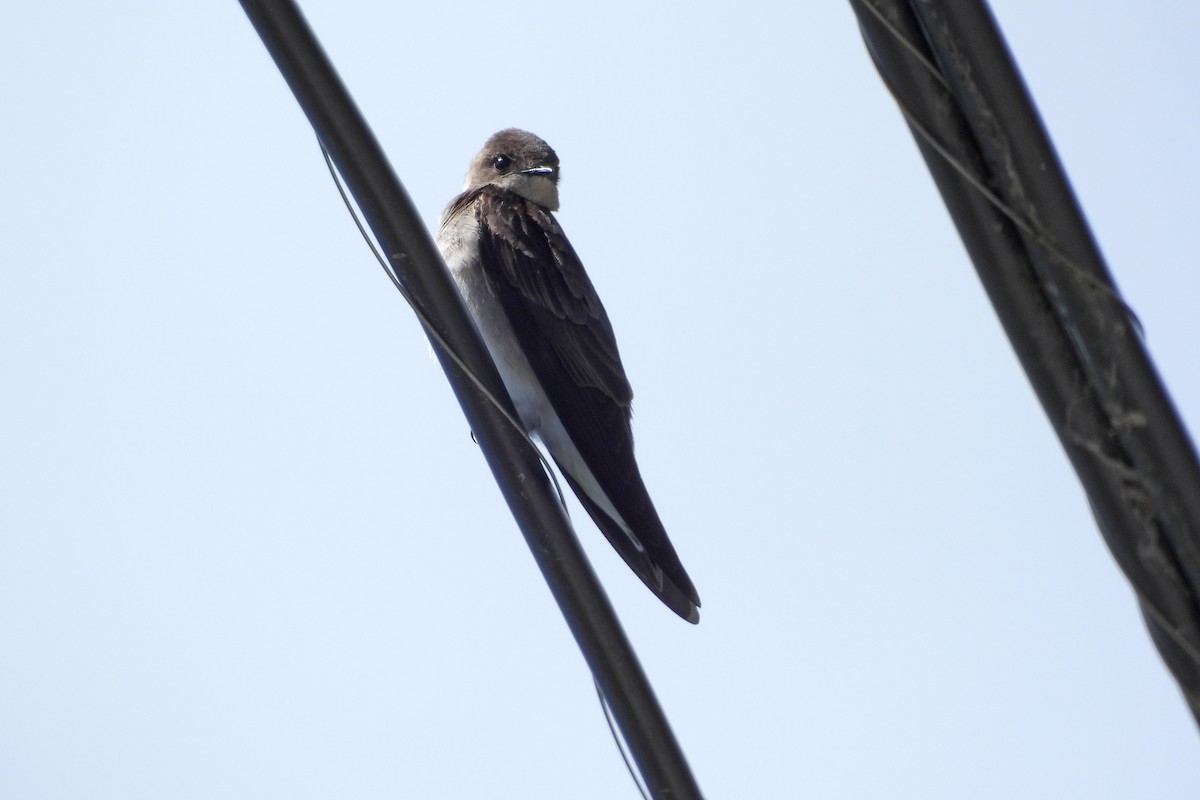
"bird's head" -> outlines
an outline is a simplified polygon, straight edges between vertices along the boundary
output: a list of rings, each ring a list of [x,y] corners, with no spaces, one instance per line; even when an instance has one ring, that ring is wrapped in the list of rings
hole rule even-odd
[[[559,206],[558,190],[559,160],[553,149],[539,137],[522,130],[509,128],[492,135],[470,164],[464,183],[464,190],[469,191],[491,184],[513,192],[551,211],[557,210]]]

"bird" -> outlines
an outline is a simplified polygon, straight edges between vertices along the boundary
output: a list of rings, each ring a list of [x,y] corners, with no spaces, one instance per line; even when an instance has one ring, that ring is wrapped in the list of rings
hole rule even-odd
[[[511,127],[493,134],[470,162],[461,192],[449,202],[440,218],[436,242],[474,322],[495,363],[525,431],[542,444],[595,523],[633,572],[675,613],[692,624],[699,622],[700,598],[667,535],[636,464],[631,423],[632,390],[623,366],[610,320],[589,277],[553,212],[559,209],[560,159],[541,137]]]

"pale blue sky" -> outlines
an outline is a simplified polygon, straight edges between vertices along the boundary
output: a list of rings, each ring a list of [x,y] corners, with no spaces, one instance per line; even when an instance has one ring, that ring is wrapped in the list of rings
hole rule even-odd
[[[848,5],[607,4],[592,11],[526,2],[516,14],[483,4],[313,2],[303,7],[429,224],[457,190],[468,159],[494,129],[520,125],[546,138],[563,158],[562,222],[609,308],[636,394],[635,431],[644,476],[705,605],[699,628],[680,623],[624,566],[576,505],[571,513],[709,798],[1194,798],[1200,778],[1197,728],[1142,627],[1133,597],[1096,531],[1081,491],[999,327],[898,112],[870,65]],[[330,183],[309,127],[237,3],[10,4],[0,11],[5,264],[0,286],[0,795],[15,798],[635,798],[598,708],[587,672],[410,313],[369,256]],[[1145,324],[1149,346],[1186,421],[1200,427],[1195,187],[1200,184],[1200,11],[1190,2],[1093,3],[1029,0],[993,4],[1121,288]]]

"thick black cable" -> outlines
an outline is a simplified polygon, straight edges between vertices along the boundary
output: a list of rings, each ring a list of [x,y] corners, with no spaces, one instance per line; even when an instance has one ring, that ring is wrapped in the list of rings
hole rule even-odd
[[[242,0],[242,6],[349,188],[392,267],[424,319],[431,320],[438,334],[430,340],[495,478],[595,678],[611,708],[653,798],[700,798],[701,794],[675,738],[609,602],[584,555],[534,449],[511,425],[438,342],[443,340],[495,397],[508,398],[488,353],[479,338],[429,234],[379,146],[294,3],[289,0]]]
[[[851,0],[872,58],[904,114],[1009,339],[1086,492],[1105,539],[1136,592],[1153,641],[1179,683],[1195,717],[1200,717],[1200,461],[1143,345],[1138,324],[1117,292],[1039,117],[987,7],[977,0]]]

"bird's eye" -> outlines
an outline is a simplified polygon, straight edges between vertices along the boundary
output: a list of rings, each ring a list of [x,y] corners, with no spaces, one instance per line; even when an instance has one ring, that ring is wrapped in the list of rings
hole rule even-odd
[[[511,165],[511,160],[509,156],[505,154],[500,154],[494,158],[492,164],[496,171],[502,173],[508,171]]]

